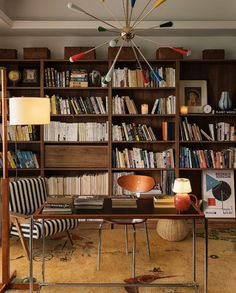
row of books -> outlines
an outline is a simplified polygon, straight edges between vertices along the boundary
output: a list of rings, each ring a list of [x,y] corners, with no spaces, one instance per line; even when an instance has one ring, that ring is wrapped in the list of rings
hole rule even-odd
[[[79,195],[77,196],[84,195],[108,195],[108,173],[97,173],[93,174],[84,174],[80,176],[72,177],[50,177],[46,179],[47,183],[48,191],[49,195]]]
[[[104,123],[91,122],[83,123],[69,123],[53,121],[49,124],[44,126],[44,141],[96,141],[108,141],[108,122]]]
[[[113,125],[112,132],[113,130],[113,141],[155,141],[158,139],[157,138],[151,126],[147,126],[146,124],[139,124],[133,123],[127,124],[123,121],[122,125]]]
[[[33,141],[38,139],[37,130],[37,129],[35,126],[29,125],[22,126],[18,125],[17,126],[9,125],[9,121],[7,124],[7,131],[8,141]],[[2,124],[0,124],[0,138],[2,141]]]
[[[138,111],[135,104],[133,99],[132,99],[128,96],[122,96],[120,97],[117,95],[113,97],[112,102],[112,113],[115,114],[138,114]]]
[[[209,134],[202,129],[195,123],[192,124],[188,122],[187,116],[183,118],[180,124],[180,132],[181,140],[186,141],[202,141],[204,137],[207,141],[234,141],[235,139],[235,125],[231,125],[230,123],[223,122],[219,122],[214,124],[212,123],[208,124],[209,132]]]
[[[59,114],[63,115],[86,114],[107,114],[108,112],[108,98],[106,95],[105,101],[100,97],[93,97],[95,96],[87,97],[71,97],[63,98],[57,95],[53,95],[50,99],[51,103],[51,114],[55,115]]]
[[[176,112],[176,96],[172,95],[169,96],[165,98],[157,98],[154,103],[153,107],[151,111],[151,114],[157,114],[161,115],[170,114],[175,114]]]
[[[224,150],[218,151],[208,149],[202,150],[204,149],[195,150],[197,149],[192,149],[185,147],[181,147],[180,150],[180,168],[236,168],[236,148],[222,149]]]
[[[163,67],[155,68],[155,70],[159,75],[159,76],[163,78],[163,81],[158,82],[154,77],[150,70],[143,70],[144,74],[147,81],[147,83],[145,83],[142,77],[142,70],[140,69],[130,69],[126,67],[122,68],[118,68],[113,70],[112,86],[115,87],[175,87],[175,69],[173,68],[167,67]]]
[[[133,147],[135,148],[129,149],[125,148],[125,149],[121,151],[116,148],[112,151],[112,162],[113,168],[157,168],[170,169],[174,168],[174,154],[173,149],[168,149],[164,151],[160,152],[156,152],[150,151],[144,149]]]
[[[58,70],[52,67],[46,67],[45,70],[44,74],[45,80],[45,86],[48,87],[88,87],[88,74],[86,70],[82,69],[64,70]]]
[[[16,152],[10,151],[7,152],[8,163],[8,167],[14,169],[18,168],[23,169],[32,169],[39,168],[39,162],[36,154],[31,151],[24,151],[16,150]],[[0,166],[2,169],[3,165],[2,152],[1,154],[0,152]]]

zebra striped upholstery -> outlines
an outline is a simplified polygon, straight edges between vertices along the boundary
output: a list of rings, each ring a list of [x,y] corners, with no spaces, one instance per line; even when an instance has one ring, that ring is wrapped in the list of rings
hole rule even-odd
[[[10,211],[14,212],[26,215],[26,216],[31,215],[46,201],[47,194],[46,190],[46,186],[44,178],[38,178],[22,179],[14,182],[10,182]],[[44,221],[44,232],[45,236],[51,236],[57,233],[76,228],[79,222],[75,219],[51,219]],[[42,237],[42,220],[34,221],[33,238],[38,239]],[[30,225],[27,223],[20,225],[24,237],[29,238],[30,232]],[[15,225],[13,225],[11,231],[11,235],[19,236],[18,232]]]

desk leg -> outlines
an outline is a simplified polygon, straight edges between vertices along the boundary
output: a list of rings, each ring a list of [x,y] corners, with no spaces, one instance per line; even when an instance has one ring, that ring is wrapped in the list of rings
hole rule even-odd
[[[30,278],[30,293],[34,292],[33,291],[33,223],[34,225],[33,221],[33,217],[31,215],[30,222],[30,233],[29,244],[30,260],[29,264]]]
[[[195,219],[191,220],[193,221],[192,226],[193,241],[192,246],[193,250],[192,255],[193,253],[193,280],[195,284],[196,282],[196,223]]]
[[[44,227],[45,223],[44,219],[42,219],[42,261],[41,259],[42,263],[42,282],[45,283],[45,225]]]
[[[208,291],[208,220],[206,217],[204,220],[204,231],[205,235],[204,250],[204,293],[207,293]]]

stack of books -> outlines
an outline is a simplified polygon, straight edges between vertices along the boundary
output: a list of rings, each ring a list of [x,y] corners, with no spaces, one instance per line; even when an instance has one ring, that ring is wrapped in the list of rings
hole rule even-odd
[[[47,198],[47,200],[45,203],[42,213],[45,214],[71,214],[72,212],[72,198],[70,197],[57,197],[53,198]]]
[[[88,196],[84,196],[83,198],[82,196],[74,199],[74,207],[77,209],[102,209],[103,207],[104,199],[102,198],[96,198]]]
[[[88,87],[88,74],[86,70],[77,69],[73,69],[71,72],[70,77],[70,81],[69,86],[72,87]]]
[[[155,208],[172,208],[176,207],[174,205],[174,196],[154,196],[153,199],[153,204]]]
[[[135,198],[119,197],[121,198],[112,198],[112,208],[137,208],[137,199]]]

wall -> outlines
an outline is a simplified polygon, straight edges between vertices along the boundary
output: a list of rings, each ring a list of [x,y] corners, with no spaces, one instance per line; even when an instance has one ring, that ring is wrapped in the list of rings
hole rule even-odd
[[[63,59],[64,46],[91,46],[100,44],[112,38],[97,37],[65,36],[45,36],[41,37],[27,36],[14,36],[8,37],[0,36],[0,48],[16,48],[18,51],[18,57],[22,59],[23,47],[48,47],[51,51],[53,59]],[[188,36],[184,37],[148,37],[157,42],[162,46],[181,46],[192,50],[192,54],[190,58],[201,58],[201,53],[203,49],[210,49],[214,48],[225,49],[227,59],[236,59],[236,37],[229,36],[223,37],[195,37]],[[142,50],[146,57],[150,59],[155,58],[155,52],[158,45],[141,40],[137,40],[136,43]],[[97,58],[105,59],[107,56],[107,44],[104,47],[97,50]]]

